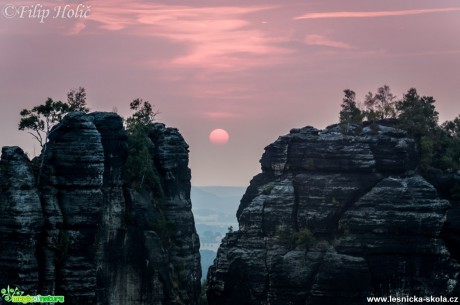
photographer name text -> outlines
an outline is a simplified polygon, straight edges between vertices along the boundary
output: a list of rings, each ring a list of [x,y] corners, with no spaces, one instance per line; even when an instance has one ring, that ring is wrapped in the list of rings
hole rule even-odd
[[[52,7],[46,7],[40,4],[28,5],[16,5],[10,4],[4,6],[2,12],[4,17],[11,19],[15,18],[22,19],[35,19],[40,23],[44,23],[48,18],[55,19],[80,19],[89,17],[91,10],[91,6],[82,4],[74,5],[66,4],[68,5],[59,5]]]

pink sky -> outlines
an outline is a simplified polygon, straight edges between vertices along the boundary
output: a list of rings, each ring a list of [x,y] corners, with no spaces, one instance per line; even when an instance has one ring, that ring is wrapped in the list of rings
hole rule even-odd
[[[441,121],[452,119],[460,113],[460,2],[456,0],[407,1],[393,0],[331,0],[244,1],[240,0],[96,1],[0,1],[0,100],[2,104],[0,145],[19,145],[31,154],[38,153],[38,146],[30,136],[17,130],[20,110],[44,102],[47,97],[64,100],[68,90],[83,85],[87,90],[89,106],[94,110],[112,111],[115,107],[122,116],[129,116],[129,103],[138,96],[155,104],[161,113],[157,119],[179,129],[190,146],[190,163],[193,185],[247,185],[252,177],[260,171],[259,161],[264,147],[293,128],[309,125],[322,128],[337,121],[344,88],[349,88],[357,92],[359,98],[387,83],[398,97],[411,87],[416,87],[420,94],[435,96]],[[80,4],[90,8],[90,17],[74,19],[53,18],[53,9],[67,5],[74,9]],[[7,18],[13,11],[10,2],[17,7],[40,5],[52,13],[43,22],[26,14]],[[225,145],[212,145],[207,136],[215,128],[227,129],[231,140]]]

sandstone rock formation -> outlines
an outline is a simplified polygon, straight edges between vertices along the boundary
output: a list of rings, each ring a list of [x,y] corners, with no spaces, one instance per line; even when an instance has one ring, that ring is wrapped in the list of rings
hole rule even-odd
[[[17,147],[3,147],[0,164],[0,281],[3,283],[11,282],[12,284],[20,282],[24,288],[32,292],[37,292],[37,284],[39,279],[38,274],[39,265],[36,259],[36,252],[40,234],[44,222],[42,210],[39,197],[35,189],[35,180],[29,160],[21,149]]]
[[[226,305],[349,304],[368,304],[366,296],[442,296],[452,295],[458,280],[459,267],[440,235],[446,220],[446,212],[452,207],[448,201],[440,198],[435,188],[416,172],[418,160],[415,142],[406,136],[406,132],[391,127],[375,124],[363,127],[352,125],[345,133],[338,125],[322,130],[309,127],[293,130],[267,147],[261,159],[262,173],[254,177],[241,201],[237,214],[240,230],[228,233],[222,242],[213,265],[209,268],[207,294],[210,305]]]
[[[123,167],[127,158],[127,137],[120,117],[113,113],[70,113],[54,129],[44,152],[43,169],[39,170],[41,166],[41,157],[31,163],[20,148],[14,147],[3,147],[0,172],[0,275],[1,289],[7,285],[20,287],[26,294],[65,295],[67,304],[132,304],[136,305],[153,304],[197,304],[200,291],[200,274],[199,241],[195,229],[190,200],[190,171],[188,167],[188,146],[177,130],[157,123],[152,126],[151,141],[151,157],[159,174],[160,193],[150,188],[131,189],[129,182],[123,179]]]

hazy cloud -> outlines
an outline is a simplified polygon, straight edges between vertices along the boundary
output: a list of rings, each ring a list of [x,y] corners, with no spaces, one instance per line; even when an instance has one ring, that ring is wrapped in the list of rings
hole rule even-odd
[[[312,35],[307,35],[305,38],[305,43],[308,45],[324,46],[329,47],[345,49],[353,49],[354,47],[346,43],[338,41],[331,40],[324,36],[311,34]]]
[[[413,15],[433,13],[444,12],[460,11],[460,8],[440,8],[436,9],[426,9],[410,10],[388,11],[380,11],[360,12],[356,11],[352,12],[347,11],[339,12],[331,12],[313,13],[309,13],[293,18],[294,20],[305,19],[313,19],[336,18],[368,18],[377,17],[398,16]]]

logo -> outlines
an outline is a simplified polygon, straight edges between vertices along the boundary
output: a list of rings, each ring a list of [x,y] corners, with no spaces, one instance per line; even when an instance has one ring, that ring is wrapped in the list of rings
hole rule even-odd
[[[14,289],[10,288],[9,284],[8,287],[3,289],[1,289],[2,298],[6,301],[8,302],[12,302],[13,297],[16,296],[22,296],[24,292],[20,291],[17,287]]]
[[[9,286],[0,290],[2,297],[6,302],[27,304],[30,303],[64,303],[65,299],[64,296],[55,296],[47,295],[49,296],[33,295],[34,296],[28,295],[24,295],[24,292],[20,290],[16,287],[14,289]]]

